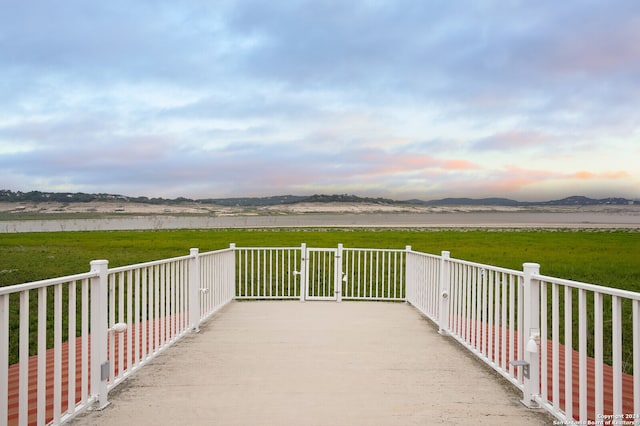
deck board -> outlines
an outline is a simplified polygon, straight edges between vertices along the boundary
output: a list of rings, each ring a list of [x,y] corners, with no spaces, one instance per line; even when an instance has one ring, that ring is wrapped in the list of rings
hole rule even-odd
[[[349,302],[337,303],[325,302],[260,302],[233,302],[201,327],[200,333],[187,336],[163,353],[110,394],[111,405],[102,411],[83,414],[72,421],[73,425],[162,425],[179,424],[202,425],[396,425],[458,424],[463,425],[537,425],[550,424],[550,417],[539,411],[526,409],[519,401],[521,393],[469,354],[453,340],[439,335],[435,327],[416,310],[403,303]]]

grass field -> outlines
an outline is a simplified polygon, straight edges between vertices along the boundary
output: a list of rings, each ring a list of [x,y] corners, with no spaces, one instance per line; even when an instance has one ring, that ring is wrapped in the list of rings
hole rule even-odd
[[[342,242],[346,248],[401,248],[411,245],[414,250],[436,254],[448,249],[455,258],[520,270],[524,261],[541,263],[541,272],[546,275],[640,292],[640,233],[628,231],[522,230],[479,230],[359,229],[280,229],[263,228],[257,229],[151,231],[69,232],[0,234],[0,287],[85,272],[89,270],[89,261],[97,259],[108,259],[111,267],[121,266],[179,256],[188,254],[191,247],[197,247],[203,252],[229,247],[230,242],[240,247],[296,247],[305,242],[309,247],[335,247]],[[11,330],[17,330],[17,297],[11,299]],[[17,362],[17,340],[15,334],[10,340],[10,362]],[[632,345],[625,348],[625,366],[630,365]],[[35,340],[30,343],[30,353],[34,354],[37,346]],[[625,330],[631,329],[630,318],[624,318]],[[52,343],[52,332],[47,332],[48,348]],[[35,313],[37,298],[33,297],[30,302]],[[35,329],[36,316],[32,315],[30,328]],[[32,332],[31,341],[38,336]],[[48,323],[53,319],[49,311]]]
[[[241,246],[299,246],[302,242],[311,247],[334,247],[341,242],[346,247],[402,248],[409,244],[416,250],[436,254],[449,249],[451,257],[520,270],[524,261],[541,263],[541,273],[548,275],[636,291],[640,291],[640,233],[629,231],[520,230],[516,231],[441,230],[335,229],[237,229],[215,230],[138,231],[74,232],[1,234],[0,239],[0,286],[16,284],[88,271],[90,260],[107,258],[111,267],[126,265],[188,254],[190,247],[198,247],[201,252],[228,247],[231,242]]]

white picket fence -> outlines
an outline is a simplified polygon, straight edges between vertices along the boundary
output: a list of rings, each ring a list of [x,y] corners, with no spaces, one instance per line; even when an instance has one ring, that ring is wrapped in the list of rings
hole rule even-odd
[[[197,331],[200,324],[233,299],[260,299],[396,301],[410,303],[437,325],[441,334],[452,337],[523,392],[523,403],[530,407],[543,407],[563,422],[620,420],[619,424],[640,424],[640,326],[640,294],[540,275],[538,265],[528,263],[519,271],[454,259],[446,251],[437,256],[414,251],[408,246],[404,249],[338,248],[311,248],[303,244],[299,247],[235,248],[202,253],[193,248],[189,255],[111,269],[106,261],[92,261],[89,273],[0,288],[0,419],[7,419],[7,424],[61,424],[90,407],[99,408],[108,404],[108,392],[188,332]]]

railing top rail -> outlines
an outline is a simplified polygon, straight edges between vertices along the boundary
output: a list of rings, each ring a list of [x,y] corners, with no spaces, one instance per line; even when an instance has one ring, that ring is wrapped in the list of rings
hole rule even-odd
[[[229,252],[233,252],[234,250],[234,248],[224,248],[226,249],[221,249],[204,252],[199,253],[200,256],[211,255],[224,253]]]
[[[542,275],[538,274],[533,274],[531,279],[539,280],[544,282],[577,288],[609,295],[621,297],[636,300],[640,300],[640,292],[635,292],[626,290],[603,286],[581,282]]]
[[[343,250],[348,251],[363,251],[384,252],[402,252],[402,253],[406,252],[406,249],[389,249],[369,248],[358,247],[354,248],[348,247],[343,247]]]
[[[237,247],[234,249],[239,250],[269,250],[298,250],[302,247],[298,246],[292,246],[294,247],[288,246],[284,246],[282,247]]]
[[[22,292],[23,291],[61,284],[74,281],[93,278],[98,276],[98,272],[94,271],[71,275],[49,279],[14,285],[0,287],[0,295],[4,295],[9,294]]]
[[[109,274],[124,272],[137,269],[164,264],[170,263],[183,260],[187,260],[191,258],[191,255],[185,255],[176,257],[158,260],[129,265],[118,267],[110,268],[108,271]]]
[[[506,268],[489,265],[475,262],[467,261],[459,259],[453,258],[449,258],[448,260],[453,263],[457,263],[470,266],[477,267],[487,270],[515,275],[517,276],[524,277],[524,272],[522,271]]]
[[[426,257],[437,259],[438,259],[442,256],[433,254],[422,252],[411,250],[410,249],[409,253],[421,256]]]

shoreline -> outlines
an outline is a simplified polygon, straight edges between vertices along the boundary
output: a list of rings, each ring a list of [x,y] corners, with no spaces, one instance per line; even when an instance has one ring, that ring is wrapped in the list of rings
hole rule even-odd
[[[166,205],[108,202],[68,203],[6,203],[0,203],[0,233],[95,231],[194,229],[257,228],[303,228],[307,227],[324,228],[414,228],[437,229],[459,228],[498,229],[613,229],[640,230],[640,205],[548,206],[511,207],[507,206],[425,206],[365,203],[332,202],[328,203],[302,203],[253,207],[204,205],[193,203]]]
[[[450,228],[509,229],[519,228],[526,229],[611,229],[640,230],[640,212],[612,213],[588,211],[560,212],[531,212],[478,211],[474,212],[390,213],[314,213],[279,215],[232,215],[224,216],[158,215],[111,217],[87,219],[83,218],[55,218],[20,220],[0,220],[0,233],[95,231],[195,229],[258,228],[360,228],[364,227],[377,228],[411,228],[446,229]]]

